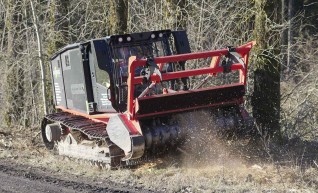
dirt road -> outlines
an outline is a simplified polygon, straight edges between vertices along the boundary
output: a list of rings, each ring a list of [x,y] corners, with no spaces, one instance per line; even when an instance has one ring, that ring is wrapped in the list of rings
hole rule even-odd
[[[31,192],[36,193],[49,192],[53,193],[54,192],[59,192],[72,193],[77,192],[73,189],[71,189],[62,187],[58,187],[55,185],[50,184],[46,183],[42,183],[38,181],[34,181],[21,177],[10,176],[10,175],[4,173],[0,173],[0,192],[6,192],[10,193],[21,192]]]
[[[53,193],[64,193],[87,192],[151,192],[137,188],[126,186],[121,185],[123,184],[116,184],[112,182],[105,183],[97,182],[93,182],[89,180],[68,176],[61,176],[50,173],[48,171],[44,171],[38,168],[34,168],[26,165],[22,165],[12,162],[11,163],[7,160],[0,159],[0,192],[9,193],[21,193],[25,192],[40,193],[46,192]]]
[[[245,140],[237,141],[225,141],[218,144],[207,145],[215,151],[200,157],[209,162],[200,162],[197,156],[183,154],[166,156],[146,162],[134,168],[122,168],[112,171],[106,171],[79,160],[70,159],[64,156],[60,156],[44,148],[42,140],[38,134],[38,130],[26,130],[0,129],[0,192],[57,192],[61,193],[76,192],[169,192],[173,193],[198,192],[318,192],[318,143],[313,143],[298,141],[291,142],[288,146],[277,148],[270,146],[271,159],[267,158],[268,153],[262,151],[262,146],[256,145]]]

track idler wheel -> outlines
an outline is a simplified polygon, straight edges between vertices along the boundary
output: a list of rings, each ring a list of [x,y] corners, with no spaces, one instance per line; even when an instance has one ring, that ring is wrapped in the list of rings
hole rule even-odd
[[[41,128],[42,138],[45,145],[47,149],[53,149],[56,142],[60,140],[62,133],[61,127],[60,124],[56,123],[54,123],[48,124],[47,118],[46,120],[45,118],[42,122]]]

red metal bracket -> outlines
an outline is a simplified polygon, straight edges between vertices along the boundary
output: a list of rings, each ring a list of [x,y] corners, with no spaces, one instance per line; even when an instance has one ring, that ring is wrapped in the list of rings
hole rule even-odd
[[[229,53],[229,49],[222,49],[220,50],[208,51],[202,52],[183,54],[167,56],[153,58],[160,69],[165,63],[167,63],[192,60],[206,58],[212,58],[211,63],[208,67],[203,68],[163,73],[162,76],[162,81],[169,80],[186,77],[201,75],[206,74],[215,75],[224,71],[223,67],[218,65],[220,60],[221,56],[225,56]],[[135,76],[135,69],[138,67],[142,67],[146,65],[146,59],[138,59],[133,55],[129,60],[128,81],[127,79],[128,87],[128,97],[127,101],[128,107],[128,113],[130,120],[136,120],[135,112],[136,112],[135,108],[137,108],[136,99],[134,96],[135,85],[142,83],[143,77],[139,76]],[[237,63],[231,65],[231,71],[239,71],[239,79],[238,83],[246,85],[246,79],[249,53],[252,48],[257,42],[253,41],[238,47],[234,49],[242,58],[245,64]],[[151,74],[150,80],[155,83],[159,83],[161,81],[159,76],[155,74]]]

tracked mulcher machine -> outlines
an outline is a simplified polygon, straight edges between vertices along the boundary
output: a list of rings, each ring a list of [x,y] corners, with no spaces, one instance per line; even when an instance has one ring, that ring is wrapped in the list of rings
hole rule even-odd
[[[220,50],[191,53],[186,31],[161,30],[148,32],[119,35],[115,35],[66,46],[57,52],[51,59],[51,72],[56,113],[46,115],[41,126],[43,140],[47,148],[57,150],[60,155],[89,160],[95,163],[112,167],[133,163],[150,154],[178,146],[189,136],[178,123],[176,116],[185,112],[203,109],[217,117],[217,122],[220,127],[231,127],[231,129],[242,129],[248,124],[249,116],[243,106],[246,84],[247,69],[249,53],[254,43],[254,41],[238,47],[229,47]],[[220,78],[225,74],[233,74],[232,81],[227,84],[211,84],[211,80]]]

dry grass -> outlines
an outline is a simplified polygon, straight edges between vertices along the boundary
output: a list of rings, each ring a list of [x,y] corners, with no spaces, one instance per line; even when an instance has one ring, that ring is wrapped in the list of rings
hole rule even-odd
[[[192,158],[196,155],[168,155],[162,158],[158,158],[133,169],[124,168],[114,171],[105,171],[89,165],[89,163],[76,161],[65,157],[59,156],[47,151],[42,145],[40,137],[37,131],[1,129],[0,132],[0,158],[16,160],[16,162],[43,168],[49,172],[78,177],[87,177],[96,182],[103,183],[106,179],[117,183],[135,186],[161,191],[172,192],[315,192],[318,188],[318,166],[311,164],[316,159],[311,159],[310,161],[301,154],[298,155],[292,154],[285,149],[286,155],[280,155],[286,158],[281,161],[271,161],[255,146],[251,146],[247,141],[223,142],[219,142],[217,148],[217,154],[209,155],[210,161],[201,161],[197,162]]]

